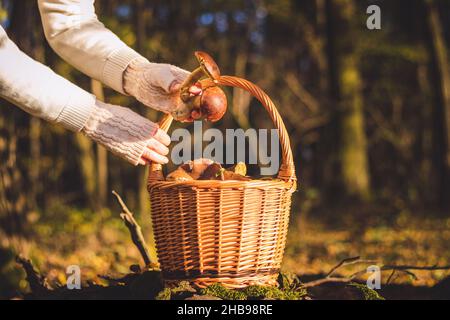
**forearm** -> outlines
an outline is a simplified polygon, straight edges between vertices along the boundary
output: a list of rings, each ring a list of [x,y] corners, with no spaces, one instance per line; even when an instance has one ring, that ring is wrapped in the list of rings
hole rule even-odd
[[[93,0],[38,0],[39,8],[46,38],[51,46],[62,58],[87,75],[100,81],[119,92],[124,93],[123,84],[123,74],[130,62],[137,58],[145,59],[123,42],[100,22],[98,21],[95,11]]]
[[[149,144],[158,131],[158,125],[148,120],[129,109],[115,105],[107,104],[97,100],[94,110],[83,129],[83,133],[98,143],[106,147],[109,151],[135,165],[146,163],[141,159]]]
[[[115,154],[133,164],[144,164],[148,161],[154,161],[160,163],[167,163],[168,159],[164,157],[168,152],[167,146],[170,142],[170,137],[154,123],[135,113],[129,109],[100,102],[92,95],[61,77],[48,68],[27,56],[9,39],[0,25],[0,96],[12,102],[28,113],[54,123],[58,123],[73,131],[80,131]]]
[[[79,131],[83,128],[93,109],[95,102],[95,97],[87,92],[71,83],[67,80],[56,74],[52,70],[27,56],[8,38],[4,30],[0,26],[0,95],[25,111],[33,115],[54,123],[59,123],[68,129],[75,131]]]

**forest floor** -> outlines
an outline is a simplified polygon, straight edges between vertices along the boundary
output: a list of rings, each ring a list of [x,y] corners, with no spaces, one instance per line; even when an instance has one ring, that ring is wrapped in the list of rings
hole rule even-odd
[[[339,218],[315,219],[311,217],[294,217],[291,222],[287,246],[282,269],[283,274],[296,275],[302,283],[324,277],[338,262],[350,257],[359,256],[362,261],[342,266],[332,274],[336,277],[347,277],[372,265],[387,266],[442,266],[450,264],[450,219],[411,216],[407,214],[398,214],[394,220],[379,219],[357,220],[353,212],[347,216],[339,214]],[[10,298],[30,289],[22,270],[15,261],[15,255],[19,253],[31,259],[36,267],[46,276],[50,284],[64,284],[66,280],[66,267],[71,264],[80,266],[83,283],[107,284],[109,282],[98,275],[109,275],[118,276],[130,273],[129,266],[135,264],[142,264],[142,260],[137,249],[130,240],[128,232],[116,213],[106,210],[96,214],[69,208],[58,208],[44,220],[37,217],[33,224],[34,236],[27,240],[11,238],[0,236],[0,298]],[[382,272],[381,279],[382,289],[378,292],[386,298],[431,298],[450,299],[450,270],[414,270],[406,271],[390,269]],[[150,234],[151,227],[146,219],[138,217],[145,235]],[[368,274],[363,272],[355,279],[362,283],[366,281]],[[336,296],[321,296],[325,298],[340,298]]]

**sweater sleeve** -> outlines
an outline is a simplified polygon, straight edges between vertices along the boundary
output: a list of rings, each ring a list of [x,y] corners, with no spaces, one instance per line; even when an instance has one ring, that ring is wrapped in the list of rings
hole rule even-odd
[[[119,92],[124,93],[123,84],[123,74],[130,62],[135,59],[143,57],[130,48],[100,22],[99,22],[95,13],[94,0],[39,0],[38,2],[45,35],[50,45],[62,58],[87,75],[101,82]]]
[[[0,96],[18,106],[25,111],[33,115],[54,123],[59,123],[69,130],[76,131],[80,131],[83,127],[88,119],[95,105],[95,97],[62,77],[54,73],[52,70],[29,57],[18,48],[8,37],[4,30],[0,25]]]

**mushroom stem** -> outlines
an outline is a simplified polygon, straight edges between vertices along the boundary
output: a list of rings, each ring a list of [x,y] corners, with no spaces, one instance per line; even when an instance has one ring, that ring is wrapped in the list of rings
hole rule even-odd
[[[208,121],[217,121],[222,117],[226,110],[227,103],[225,94],[218,86],[218,79],[220,79],[220,70],[216,63],[211,56],[204,52],[196,51],[195,55],[200,65],[191,73],[181,85],[180,93],[180,97],[186,106],[172,112],[172,116],[176,119],[182,121],[187,121],[199,119],[204,115]],[[191,90],[192,86],[201,87],[201,91],[197,94],[191,94]]]
[[[182,101],[186,103],[190,98],[189,88],[199,81],[205,74],[202,68],[203,67],[199,67],[192,71],[192,73],[186,79],[181,86],[181,90],[180,95]]]

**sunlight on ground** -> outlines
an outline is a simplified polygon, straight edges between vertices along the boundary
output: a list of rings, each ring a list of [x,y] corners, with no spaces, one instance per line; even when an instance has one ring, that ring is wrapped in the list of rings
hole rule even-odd
[[[349,266],[339,269],[337,273],[342,276],[348,276],[363,269],[372,264],[406,265],[421,266],[450,265],[450,219],[445,220],[429,219],[413,219],[398,222],[395,227],[379,226],[369,226],[362,230],[331,229],[315,221],[304,222],[299,219],[291,225],[283,266],[283,270],[301,275],[318,274],[325,274],[334,266],[343,259],[356,256],[369,260],[376,260],[378,263],[369,263]],[[424,285],[431,286],[450,275],[449,270],[439,271],[413,271],[417,278],[397,271],[391,278],[391,283],[406,283],[414,285]],[[382,275],[382,283],[386,282],[392,271],[384,271]]]
[[[295,273],[301,276],[325,274],[341,260],[350,257],[359,256],[363,259],[376,260],[386,264],[423,266],[448,265],[450,260],[450,220],[424,219],[413,218],[395,223],[395,227],[379,226],[369,226],[365,228],[340,228],[327,226],[313,220],[306,222],[298,218],[291,223],[283,266],[283,272]],[[17,251],[31,258],[37,267],[46,274],[51,282],[65,283],[66,276],[65,270],[68,265],[75,264],[81,267],[83,281],[90,280],[99,281],[98,274],[116,274],[129,272],[129,266],[133,264],[143,264],[138,252],[131,242],[128,233],[119,217],[107,211],[93,216],[74,211],[67,215],[64,227],[60,229],[54,229],[55,221],[44,221],[36,223],[35,229],[39,236],[34,236],[35,241],[17,240],[2,237],[0,244],[3,249],[15,247]],[[413,271],[418,278],[398,272],[392,277],[391,282],[431,286],[450,275],[450,271]],[[10,250],[10,262],[0,267],[0,288],[6,280],[16,287],[27,288],[23,273],[19,272],[13,258],[15,253]],[[369,264],[362,264],[342,267],[336,275],[348,276],[357,271],[365,269]],[[149,219],[140,219],[143,226],[144,235],[150,235]],[[382,282],[385,283],[391,272],[387,271],[382,274]]]

